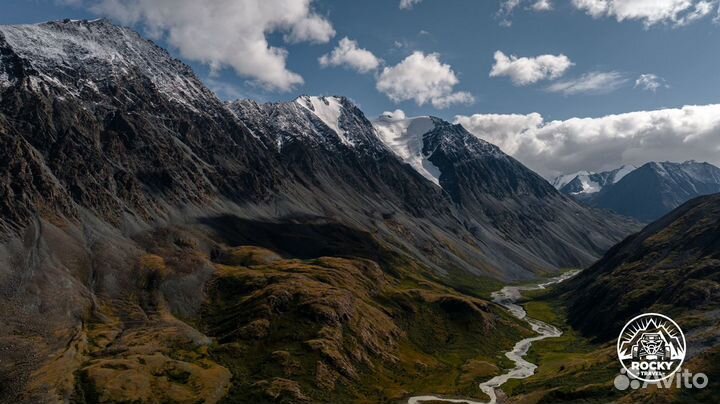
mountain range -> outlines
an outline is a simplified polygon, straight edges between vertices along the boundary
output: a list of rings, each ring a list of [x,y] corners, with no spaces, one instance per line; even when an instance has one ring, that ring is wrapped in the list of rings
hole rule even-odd
[[[347,97],[302,97],[287,103],[222,102],[181,62],[131,30],[103,21],[68,21],[0,28],[0,298],[0,397],[13,402],[98,401],[216,402],[228,396],[232,400],[341,401],[373,396],[380,400],[396,400],[413,390],[458,374],[443,388],[473,389],[473,379],[459,378],[461,368],[485,374],[498,374],[496,351],[511,348],[516,338],[530,333],[527,327],[484,298],[500,281],[523,280],[589,264],[637,227],[637,223],[578,204],[496,147],[473,136],[462,127],[431,117],[414,118],[382,117],[372,123]],[[478,347],[478,337],[492,342]]]
[[[720,169],[708,163],[687,161],[682,163],[662,162],[651,162],[636,168],[632,166],[624,166],[615,170],[598,173],[585,172],[566,176],[560,176],[553,180],[553,185],[563,193],[569,195],[590,206],[610,210],[619,214],[631,217],[643,222],[649,222],[657,219],[691,199],[700,196],[720,192]]]

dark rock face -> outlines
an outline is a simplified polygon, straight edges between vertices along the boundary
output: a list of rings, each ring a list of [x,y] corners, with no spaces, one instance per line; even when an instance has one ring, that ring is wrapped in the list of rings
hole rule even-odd
[[[283,194],[276,196],[283,201],[282,214],[295,221],[303,211],[306,216],[340,221],[373,233],[382,240],[409,254],[418,257],[441,272],[451,267],[478,274],[486,271],[487,256],[477,241],[467,229],[461,215],[446,194],[400,162],[375,136],[373,127],[361,111],[343,97],[301,97],[293,102],[261,105],[251,101],[239,101],[230,105],[230,109],[259,137],[265,140],[266,147],[275,151],[282,169],[287,173]],[[334,110],[319,110],[333,106]]]
[[[16,183],[14,189],[47,191],[25,197],[26,207],[2,217],[5,227],[20,227],[34,211],[41,211],[44,204],[50,204],[62,213],[70,213],[73,207],[82,207],[113,223],[120,223],[124,214],[150,219],[170,206],[201,204],[217,197],[250,200],[261,197],[278,182],[271,155],[196,78],[188,67],[173,59],[164,51],[129,30],[101,22],[54,23],[22,27],[3,27],[0,31],[0,52],[10,63],[5,66],[7,79],[0,86],[0,103],[4,148],[19,148],[19,152],[6,154],[9,158],[1,175],[15,182],[24,180],[12,174],[19,164],[26,164],[38,183]]]
[[[720,192],[720,169],[708,163],[687,162],[683,163],[665,163],[649,163],[637,169],[612,186],[607,188],[589,201],[592,206],[606,209],[647,222],[657,219],[694,197]]]
[[[441,171],[440,184],[453,198],[455,202],[466,205],[476,203],[478,199],[489,196],[500,199],[522,195],[531,195],[541,198],[557,194],[551,185],[536,174],[505,154],[496,146],[481,140],[468,132],[461,125],[451,125],[435,118],[436,127],[423,136],[423,150]]]

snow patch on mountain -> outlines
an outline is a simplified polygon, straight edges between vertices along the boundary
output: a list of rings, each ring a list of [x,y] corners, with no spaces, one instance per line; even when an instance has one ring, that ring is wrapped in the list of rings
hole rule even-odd
[[[618,182],[627,175],[637,169],[638,168],[632,165],[624,165],[619,169],[618,169],[614,176],[612,180],[612,183],[616,183]]]
[[[552,185],[558,190],[562,188],[569,183],[575,179],[580,176],[585,176],[593,174],[593,173],[586,171],[581,171],[576,173],[563,175],[557,177],[552,181]]]
[[[441,185],[439,180],[441,173],[438,167],[428,160],[429,156],[423,153],[423,135],[435,129],[435,124],[432,118],[426,117],[407,118],[403,112],[398,110],[392,113],[386,113],[373,122],[379,139],[402,160],[411,166],[419,173],[437,185]]]
[[[335,132],[343,143],[348,146],[354,146],[354,144],[347,135],[346,131],[341,128],[340,121],[343,111],[343,107],[339,98],[335,97],[302,96],[295,101],[300,105],[306,108],[312,112],[324,123]]]
[[[589,176],[578,176],[577,178],[579,179],[582,185],[582,191],[576,192],[577,193],[582,193],[589,194],[599,192],[603,187],[598,182],[591,180]]]

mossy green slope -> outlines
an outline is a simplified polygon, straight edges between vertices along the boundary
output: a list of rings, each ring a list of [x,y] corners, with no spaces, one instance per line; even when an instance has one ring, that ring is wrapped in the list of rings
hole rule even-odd
[[[244,247],[221,254],[245,265],[216,264],[216,276],[210,283],[202,317],[207,333],[218,340],[210,351],[213,358],[233,372],[233,385],[226,402],[271,400],[281,402],[393,402],[409,395],[429,392],[452,395],[479,396],[478,382],[501,372],[502,360],[498,354],[512,347],[515,341],[529,334],[528,330],[497,306],[486,301],[459,293],[451,288],[417,274],[421,269],[409,262],[396,261],[392,276],[375,262],[364,259],[322,257],[311,260],[286,259],[262,260],[252,263],[246,258],[236,259],[244,250],[257,257],[259,249]]]

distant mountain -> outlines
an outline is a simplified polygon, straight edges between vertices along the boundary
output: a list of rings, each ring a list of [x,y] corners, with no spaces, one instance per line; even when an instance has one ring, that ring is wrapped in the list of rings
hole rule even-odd
[[[648,163],[629,174],[619,182],[599,194],[591,200],[590,204],[596,207],[609,209],[617,213],[635,218],[642,221],[650,221],[658,218],[691,199],[698,196],[720,192],[720,169],[708,163],[700,163],[692,161],[682,163]]]
[[[574,174],[561,176],[555,178],[552,183],[555,187],[563,193],[580,199],[589,198],[605,189],[605,188],[618,182],[628,174],[637,168],[631,165],[627,165],[614,170],[597,173],[593,173],[585,171]]]
[[[708,163],[689,161],[683,163],[657,162],[648,163],[636,169],[625,167],[606,173],[578,175],[560,187],[561,192],[570,195],[591,206],[605,209],[646,222],[656,219],[694,197],[720,192],[720,169]],[[559,185],[563,181],[555,180]]]

